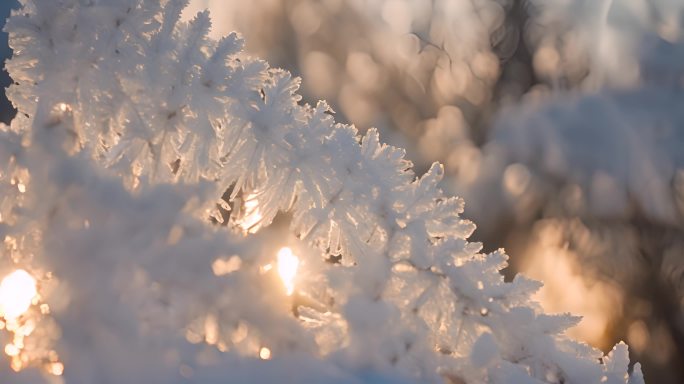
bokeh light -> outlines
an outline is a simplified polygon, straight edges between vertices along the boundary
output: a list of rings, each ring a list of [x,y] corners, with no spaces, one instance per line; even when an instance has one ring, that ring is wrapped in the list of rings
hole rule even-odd
[[[29,273],[22,269],[18,269],[6,276],[0,283],[0,315],[7,320],[13,320],[19,317],[27,311],[30,307],[34,298],[37,294],[36,281]]]
[[[269,348],[263,347],[259,349],[259,355],[260,359],[265,360],[269,360],[271,357],[271,351]]]
[[[278,251],[277,258],[277,262],[278,272],[285,286],[287,295],[291,295],[294,291],[294,279],[296,275],[299,264],[299,260],[297,256],[295,256],[289,247],[283,247]]]

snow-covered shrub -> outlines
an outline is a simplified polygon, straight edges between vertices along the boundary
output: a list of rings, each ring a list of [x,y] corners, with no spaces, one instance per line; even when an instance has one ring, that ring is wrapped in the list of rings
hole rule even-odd
[[[235,33],[216,41],[207,37],[210,24],[208,13],[200,13],[189,23],[179,22],[184,0],[27,0],[6,24],[14,54],[7,66],[14,82],[7,93],[20,112],[10,126],[2,126],[0,148],[2,194],[0,208],[4,246],[1,269],[10,275],[0,284],[0,299],[6,360],[15,372],[0,370],[2,382],[132,383],[213,382],[301,382],[642,383],[639,364],[628,370],[628,348],[621,343],[608,355],[563,335],[578,319],[569,315],[546,315],[529,297],[541,284],[520,276],[506,283],[499,271],[507,265],[504,251],[482,254],[480,244],[466,242],[475,225],[460,218],[463,200],[445,195],[437,186],[444,172],[437,163],[422,177],[416,177],[402,150],[382,144],[373,129],[361,138],[353,127],[336,123],[327,104],[300,105],[299,80],[241,52],[243,40]],[[290,224],[288,229],[269,226],[274,220]],[[30,301],[16,303],[28,289]]]
[[[630,328],[646,322],[651,335],[637,350],[663,364],[681,353],[676,345],[680,334],[680,301],[684,294],[681,284],[684,225],[684,192],[682,188],[684,133],[682,129],[684,101],[680,87],[646,84],[630,90],[606,90],[594,94],[557,96],[554,100],[538,104],[530,103],[515,113],[509,113],[497,124],[494,136],[484,149],[480,175],[473,181],[457,183],[467,201],[479,196],[470,214],[485,224],[484,238],[510,235],[526,259],[520,262],[520,269],[530,271],[539,268],[543,258],[558,259],[565,254],[575,266],[576,272],[587,285],[608,283],[597,296],[615,296],[599,307],[596,315],[603,318],[589,336],[598,341],[617,336],[605,333],[617,328],[610,322],[624,322],[627,329],[617,332],[640,338]],[[559,276],[558,265],[565,262],[557,260],[555,267],[533,273],[538,278],[549,280]],[[565,285],[560,285],[551,303],[573,300]],[[581,304],[593,305],[589,301],[581,300]],[[508,222],[507,229],[497,225]],[[496,201],[496,207],[485,201]]]
[[[553,34],[548,34],[544,47],[557,55],[556,80],[562,84],[570,76],[572,65],[585,65],[586,80],[574,90],[534,94],[525,101],[501,112],[482,151],[473,178],[460,177],[455,180],[456,191],[469,202],[468,216],[478,222],[478,237],[490,243],[503,244],[516,256],[516,269],[548,282],[541,292],[546,310],[572,310],[587,316],[579,331],[592,342],[603,347],[617,339],[627,338],[641,361],[655,373],[659,382],[680,382],[684,374],[681,369],[682,349],[682,278],[684,247],[684,178],[684,99],[682,91],[684,55],[680,22],[671,18],[682,14],[682,2],[648,2],[652,13],[649,19],[639,10],[647,1],[583,2],[566,2],[565,13],[544,16],[548,22],[565,31],[564,45],[553,45]],[[568,45],[573,45],[589,63],[569,56]]]
[[[619,339],[628,338],[647,374],[652,371],[659,382],[678,383],[684,379],[680,305],[681,225],[671,219],[681,212],[681,138],[677,79],[683,62],[680,50],[684,2],[676,0],[287,0],[192,0],[189,7],[211,7],[217,23],[214,32],[236,28],[248,37],[247,49],[304,77],[303,99],[326,98],[337,112],[363,129],[376,124],[385,140],[407,148],[407,156],[421,170],[434,160],[445,163],[446,188],[468,201],[464,216],[479,223],[473,238],[483,241],[489,251],[504,245],[512,259],[506,276],[522,271],[546,282],[538,297],[547,310],[583,314],[583,321],[571,333],[607,351]],[[670,218],[663,222],[634,207],[639,204]]]
[[[539,297],[548,310],[580,313],[584,319],[572,334],[605,350],[618,340],[628,337],[647,373],[662,374],[656,381],[675,383],[684,381],[679,316],[679,272],[681,226],[653,222],[643,215],[604,216],[604,211],[620,207],[632,192],[621,182],[605,186],[621,175],[606,174],[603,163],[617,164],[634,185],[649,181],[644,176],[659,184],[650,195],[643,186],[639,199],[672,215],[679,177],[665,167],[650,166],[661,162],[674,164],[678,147],[676,117],[678,103],[667,100],[660,107],[655,100],[670,97],[665,93],[648,102],[627,106],[619,100],[604,102],[603,98],[636,99],[635,90],[645,84],[656,95],[659,87],[672,88],[683,60],[674,48],[681,39],[682,2],[669,0],[453,0],[449,1],[371,0],[286,0],[280,1],[192,0],[190,7],[209,6],[217,19],[217,29],[237,28],[248,36],[247,49],[306,78],[302,93],[306,101],[324,96],[343,117],[364,128],[373,122],[388,142],[407,148],[407,155],[419,171],[435,160],[445,163],[446,188],[467,198],[466,216],[479,224],[473,238],[483,241],[490,251],[504,245],[512,259],[506,276],[522,271],[547,282]],[[546,155],[574,147],[563,168],[552,173],[539,169],[556,163],[539,162],[533,142]],[[562,208],[579,194],[588,202],[582,211]],[[549,100],[554,106],[537,108],[524,99]],[[663,119],[670,129],[654,128],[643,120]],[[644,162],[622,161],[629,153],[638,153]],[[624,143],[627,137],[645,140],[644,147]],[[574,107],[579,103],[596,106],[592,111]],[[577,174],[597,182],[578,183]],[[640,290],[643,285],[662,288],[654,291]],[[503,157],[488,147],[502,147]],[[512,152],[526,145],[525,154]],[[520,146],[508,142],[513,139],[524,142]],[[582,102],[582,92],[593,92]],[[568,107],[565,113],[547,113]]]

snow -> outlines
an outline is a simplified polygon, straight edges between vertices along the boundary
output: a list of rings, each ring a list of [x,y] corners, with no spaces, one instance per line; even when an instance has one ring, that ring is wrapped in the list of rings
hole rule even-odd
[[[12,365],[23,372],[0,371],[2,382],[130,383],[217,382],[442,382],[446,376],[472,382],[536,383],[553,375],[565,383],[599,382],[605,374],[631,381],[624,363],[628,359],[626,348],[617,348],[606,365],[598,362],[599,350],[571,341],[563,333],[575,318],[545,315],[529,297],[540,285],[522,277],[505,283],[500,272],[508,259],[502,250],[483,255],[480,245],[466,242],[475,225],[460,217],[464,202],[439,190],[444,168],[437,163],[418,178],[401,150],[381,143],[375,129],[360,137],[354,127],[336,123],[327,104],[301,105],[298,78],[240,53],[242,41],[235,33],[218,42],[208,37],[209,14],[201,13],[188,23],[178,21],[185,1],[117,0],[102,2],[30,0],[6,24],[15,54],[7,66],[15,82],[8,92],[20,116],[0,133],[2,212],[6,245],[11,257],[2,259],[5,268],[22,267],[38,280],[40,299],[20,320],[35,323]],[[266,268],[286,240],[298,248],[298,274],[306,277],[289,292]],[[215,206],[226,194],[233,211],[225,227],[214,224],[223,214]],[[216,261],[235,255],[242,261],[219,277],[213,270]],[[281,211],[292,215],[288,230],[271,225]],[[64,362],[64,375],[51,375],[47,366]],[[322,260],[339,256],[337,264]]]

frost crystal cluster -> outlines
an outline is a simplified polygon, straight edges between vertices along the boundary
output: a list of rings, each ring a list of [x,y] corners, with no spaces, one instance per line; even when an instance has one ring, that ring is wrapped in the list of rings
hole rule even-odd
[[[206,36],[210,27],[208,12],[200,13],[189,23],[179,22],[185,1],[127,0],[25,0],[6,25],[15,56],[6,64],[14,82],[7,92],[20,113],[10,126],[2,128],[0,144],[0,215],[4,246],[0,267],[6,276],[20,269],[36,280],[29,308],[17,317],[2,317],[6,367],[0,370],[2,383],[334,382],[561,383],[643,383],[638,363],[630,369],[626,344],[620,344],[608,355],[563,336],[578,319],[569,315],[545,315],[529,297],[541,284],[519,276],[507,283],[499,272],[507,263],[503,251],[482,255],[479,244],[466,242],[475,225],[460,218],[463,200],[446,196],[437,188],[443,168],[435,163],[424,176],[416,178],[402,150],[381,144],[375,130],[360,138],[353,127],[336,123],[327,104],[299,105],[298,79],[241,53],[242,40],[234,33],[216,42]],[[275,268],[276,258],[291,264]],[[287,275],[285,288],[276,274]]]

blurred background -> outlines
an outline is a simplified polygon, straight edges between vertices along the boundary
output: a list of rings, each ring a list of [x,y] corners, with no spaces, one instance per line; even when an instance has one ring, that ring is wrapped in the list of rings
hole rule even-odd
[[[384,141],[405,148],[420,175],[435,161],[444,163],[447,173],[443,188],[466,199],[466,216],[478,225],[472,240],[483,242],[486,251],[506,247],[511,265],[504,272],[508,279],[521,272],[546,283],[535,297],[548,312],[571,312],[584,318],[569,334],[606,351],[620,339],[629,343],[633,361],[641,361],[648,383],[684,383],[684,34],[684,1],[676,0],[192,0],[185,19],[208,7],[212,13],[214,38],[237,29],[247,38],[247,52],[302,77],[304,101],[329,100],[340,122],[351,122],[361,131],[378,126]],[[0,101],[0,118],[7,123],[14,113],[5,99]],[[4,20],[15,1],[0,1],[0,16]],[[9,54],[4,33],[0,43],[2,58]],[[3,88],[10,81],[3,75]]]

